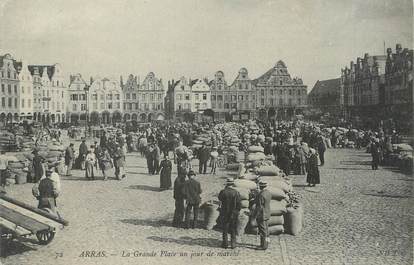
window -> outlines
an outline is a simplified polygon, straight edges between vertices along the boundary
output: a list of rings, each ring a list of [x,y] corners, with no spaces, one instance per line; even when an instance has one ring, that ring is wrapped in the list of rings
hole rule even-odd
[[[216,107],[216,103],[214,102],[212,102],[212,108],[215,109]]]
[[[158,99],[160,100],[162,98],[162,94],[158,94]]]
[[[11,85],[9,83],[8,88],[8,93],[11,94]]]
[[[207,94],[203,94],[203,100],[207,100]]]
[[[279,100],[279,105],[284,105],[283,99],[281,97]]]
[[[264,100],[264,98],[261,98],[261,104],[262,106],[265,105]]]
[[[2,93],[5,93],[5,85],[3,84],[1,84],[1,89]]]
[[[197,92],[195,95],[195,100],[199,100],[199,94]]]
[[[138,110],[139,108],[139,104],[137,103],[135,103],[135,109]]]
[[[181,110],[182,108],[181,104],[178,104],[178,110]]]
[[[97,101],[98,96],[96,95],[98,94],[92,94],[92,100]]]
[[[77,105],[75,104],[73,104],[73,109],[72,107],[73,111],[77,111]]]
[[[270,105],[273,106],[274,106],[274,99],[272,97],[270,100]]]
[[[301,99],[300,98],[296,101],[298,101],[298,105],[301,105]]]
[[[21,88],[22,94],[26,93],[25,92],[23,85]]]
[[[246,102],[247,101],[249,100],[249,96],[247,94],[245,97]]]
[[[133,104],[131,103],[128,104],[128,109],[131,110],[132,110],[133,106]]]
[[[146,100],[146,94],[143,94],[142,97],[143,100]]]
[[[25,106],[25,102],[23,98],[21,101],[21,107],[24,108]]]
[[[100,109],[103,109],[101,110],[105,109],[105,104],[106,103],[102,102],[100,104]]]
[[[47,97],[49,97],[49,90],[45,91],[47,92]]]
[[[154,99],[154,94],[151,93],[150,96],[150,100],[153,101]]]
[[[28,99],[28,108],[31,108],[31,99]]]
[[[217,98],[217,100],[222,101],[220,100],[224,100],[223,99],[222,95],[218,95]]]
[[[283,85],[283,83],[281,79],[279,82],[279,85]]]
[[[126,99],[129,100],[130,98],[130,94],[128,92],[126,95]]]
[[[273,89],[270,90],[270,95],[274,96],[273,95]]]
[[[112,102],[108,103],[108,109],[112,109],[113,107]]]
[[[289,90],[289,95],[292,95],[292,90]]]
[[[279,90],[279,94],[282,95],[283,93],[283,91],[281,90]]]
[[[190,100],[190,94],[186,94],[185,96],[185,100]]]
[[[10,78],[10,70],[8,70],[7,73],[7,78]]]
[[[221,109],[222,107],[222,103],[220,101],[218,104],[218,108]]]
[[[85,101],[86,99],[86,94],[80,94],[79,96],[80,100]]]
[[[134,92],[132,95],[132,99],[135,100],[136,100],[137,97],[135,96],[137,96]]]
[[[5,107],[6,103],[5,105],[5,97],[2,97],[1,102],[1,106],[4,107]]]
[[[107,100],[112,100],[113,97],[112,94],[107,94]],[[112,105],[111,103],[111,107],[112,109]]]
[[[115,98],[116,100],[120,100],[120,94],[115,94]]]
[[[197,109],[197,111],[200,107],[200,103],[196,103],[195,105],[195,109]]]
[[[202,103],[202,108],[205,109],[207,108],[207,103]]]
[[[229,104],[228,103],[224,103],[224,109],[229,109]]]
[[[225,95],[224,98],[225,101],[229,101],[229,95]]]
[[[216,95],[211,95],[211,100],[216,100]]]
[[[61,95],[61,97],[64,98],[64,92],[62,90]]]
[[[243,100],[243,95],[239,95],[238,98],[238,100]]]
[[[81,104],[81,111],[86,111],[86,104]]]
[[[116,102],[116,108],[119,109],[121,108],[120,102]]]
[[[261,96],[264,96],[265,92],[264,94],[264,89],[262,89],[261,92]]]
[[[156,103],[152,103],[152,110],[155,110],[156,109],[155,104]]]
[[[181,94],[177,94],[177,100],[181,100],[182,99],[182,95]]]
[[[235,101],[237,100],[237,96],[236,95],[232,95],[232,100]]]

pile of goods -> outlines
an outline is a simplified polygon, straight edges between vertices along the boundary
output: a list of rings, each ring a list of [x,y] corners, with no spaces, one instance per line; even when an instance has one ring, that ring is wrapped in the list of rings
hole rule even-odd
[[[238,191],[241,197],[241,210],[239,216],[237,232],[239,236],[247,232],[255,235],[258,231],[256,219],[256,199],[259,192],[258,185],[259,181],[265,181],[267,184],[267,190],[271,193],[272,197],[270,204],[271,217],[268,221],[269,231],[270,235],[277,235],[285,232],[296,236],[302,230],[303,208],[298,201],[298,197],[292,190],[292,184],[290,179],[286,178],[285,173],[272,163],[273,157],[265,155],[263,147],[258,145],[253,145],[248,148],[245,162],[241,162],[233,164],[229,164],[226,168],[237,169],[238,171],[235,181],[234,189]],[[243,137],[248,137],[250,140],[258,142],[265,141],[265,137],[262,135],[251,134],[245,133]],[[210,213],[208,224],[208,229],[212,228],[212,215],[217,213],[213,211],[214,205],[210,204],[208,208]],[[249,127],[252,132],[258,132],[258,128],[254,124]],[[221,228],[220,218],[216,218],[216,228]]]
[[[413,171],[413,162],[414,164],[413,155],[413,149],[410,145],[406,144],[394,144],[393,147],[393,153],[396,157],[395,161],[395,165],[398,166],[401,171],[405,173],[412,173]]]
[[[29,171],[29,167],[30,165],[29,161],[25,156],[17,154],[18,155],[13,156],[8,159],[8,168],[9,170],[7,176],[6,183],[9,184],[23,184],[27,182],[27,175]]]
[[[0,151],[6,151],[10,152],[15,151],[18,149],[18,145],[17,144],[15,135],[14,135],[11,133],[6,131],[2,131],[1,133],[0,131]]]

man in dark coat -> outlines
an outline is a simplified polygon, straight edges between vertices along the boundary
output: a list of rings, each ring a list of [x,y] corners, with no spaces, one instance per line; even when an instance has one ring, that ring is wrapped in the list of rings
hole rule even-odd
[[[321,164],[319,165],[323,166],[325,161],[324,160],[324,154],[326,150],[326,146],[324,141],[323,136],[319,136],[318,139],[318,151],[319,157]]]
[[[71,171],[73,164],[73,162],[75,158],[74,148],[74,144],[72,143],[70,143],[70,144],[67,148],[65,152],[65,164],[67,167],[66,175],[69,176],[71,176]]]
[[[200,148],[198,152],[199,164],[199,174],[206,174],[207,168],[207,164],[210,156],[210,152],[209,148],[206,147],[206,143],[203,143],[202,147]]]
[[[191,210],[193,210],[194,218],[191,225],[191,228],[195,228],[196,223],[198,217],[199,205],[201,201],[201,197],[200,196],[202,192],[200,183],[196,180],[194,178],[196,175],[194,171],[190,170],[188,174],[188,179],[185,184],[184,187],[184,194],[187,201],[186,211],[185,218],[185,226],[186,228],[190,228],[190,218]]]
[[[257,222],[259,235],[260,235],[261,243],[260,248],[263,250],[267,250],[269,241],[268,225],[268,221],[270,218],[270,209],[271,193],[266,189],[267,183],[263,181],[260,181],[259,184],[260,191],[256,198],[256,212],[255,214]]]
[[[33,154],[34,154],[33,161],[34,181],[35,183],[39,181],[44,174],[44,169],[43,164],[45,161],[45,159],[41,156],[39,155],[38,150],[34,149]]]
[[[375,138],[373,142],[371,144],[371,148],[370,148],[372,159],[372,170],[377,170],[380,162],[380,158],[381,148],[379,143],[379,139],[377,138]]]
[[[184,191],[185,179],[185,175],[178,175],[178,176],[174,182],[173,198],[175,199],[175,209],[173,221],[172,225],[175,227],[181,227],[183,221],[185,208],[184,206],[184,202],[185,196]]]
[[[241,207],[241,199],[240,194],[237,190],[233,189],[234,184],[234,180],[230,177],[226,182],[226,187],[219,193],[218,198],[221,203],[221,217],[223,229],[223,235],[222,233],[223,240],[222,247],[227,249],[228,245],[228,232],[231,236],[231,247],[233,250],[236,246],[236,237],[237,223],[239,214]]]
[[[38,201],[39,201],[38,206],[39,209],[46,208],[50,209],[53,213],[57,214],[56,207],[57,207],[56,203],[56,199],[58,195],[58,191],[56,183],[51,179],[52,170],[48,170],[46,173],[46,178],[44,178],[40,181],[36,191],[36,185],[34,188],[33,194],[37,197]]]
[[[103,149],[103,147],[107,147],[107,140],[106,133],[103,129],[102,131],[102,134],[100,138],[100,145]]]
[[[79,147],[79,157],[81,164],[81,169],[84,170],[85,170],[85,162],[86,156],[88,152],[88,148],[86,144],[86,140],[84,139],[82,139],[82,142]]]

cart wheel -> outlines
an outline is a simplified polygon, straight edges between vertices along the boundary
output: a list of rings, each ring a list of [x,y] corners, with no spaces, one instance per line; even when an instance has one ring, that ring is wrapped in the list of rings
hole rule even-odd
[[[55,232],[47,230],[43,231],[40,231],[36,233],[36,236],[38,240],[41,245],[46,245],[52,241],[54,237],[55,233]]]

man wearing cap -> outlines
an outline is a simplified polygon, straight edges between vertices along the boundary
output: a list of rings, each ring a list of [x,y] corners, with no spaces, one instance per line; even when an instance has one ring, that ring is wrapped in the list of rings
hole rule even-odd
[[[258,231],[260,235],[261,243],[260,248],[265,251],[268,247],[269,240],[268,225],[267,223],[270,218],[270,208],[271,194],[266,188],[268,183],[264,181],[259,181],[259,187],[260,191],[256,198],[256,218],[258,227]]]
[[[194,218],[192,222],[191,228],[195,228],[196,223],[198,216],[199,205],[201,201],[201,197],[200,196],[202,192],[200,183],[192,177],[195,177],[196,175],[194,171],[190,170],[188,174],[188,179],[185,183],[184,187],[184,191],[185,199],[187,200],[187,204],[185,216],[185,226],[186,228],[190,228],[190,218],[191,210],[193,210]]]
[[[85,162],[86,156],[88,153],[88,148],[86,144],[86,140],[83,138],[82,137],[82,142],[79,147],[79,156],[81,168],[83,170],[85,170]]]
[[[56,209],[57,205],[56,203],[56,199],[59,193],[59,190],[58,183],[53,180],[52,177],[53,172],[53,168],[51,168],[46,171],[46,177],[42,178],[39,183],[38,186],[36,184],[33,188],[33,194],[38,200],[39,201],[38,206],[39,209],[47,208],[51,210],[53,213],[57,213]]]
[[[32,152],[34,155],[33,160],[32,162],[34,174],[34,181],[35,183],[39,181],[40,179],[44,174],[44,168],[43,164],[45,161],[45,159],[41,156],[39,154],[38,150],[36,149]]]
[[[219,193],[218,197],[221,203],[221,218],[223,230],[222,238],[223,236],[222,248],[228,248],[228,233],[230,233],[231,239],[231,247],[233,250],[236,246],[236,237],[237,223],[239,214],[241,207],[241,199],[240,194],[237,190],[233,189],[234,183],[234,178],[228,178],[226,182],[225,188]]]
[[[181,227],[184,217],[185,210],[184,203],[185,197],[184,190],[184,186],[186,182],[185,178],[185,174],[179,174],[174,182],[173,197],[175,200],[175,209],[172,226],[177,227]]]

